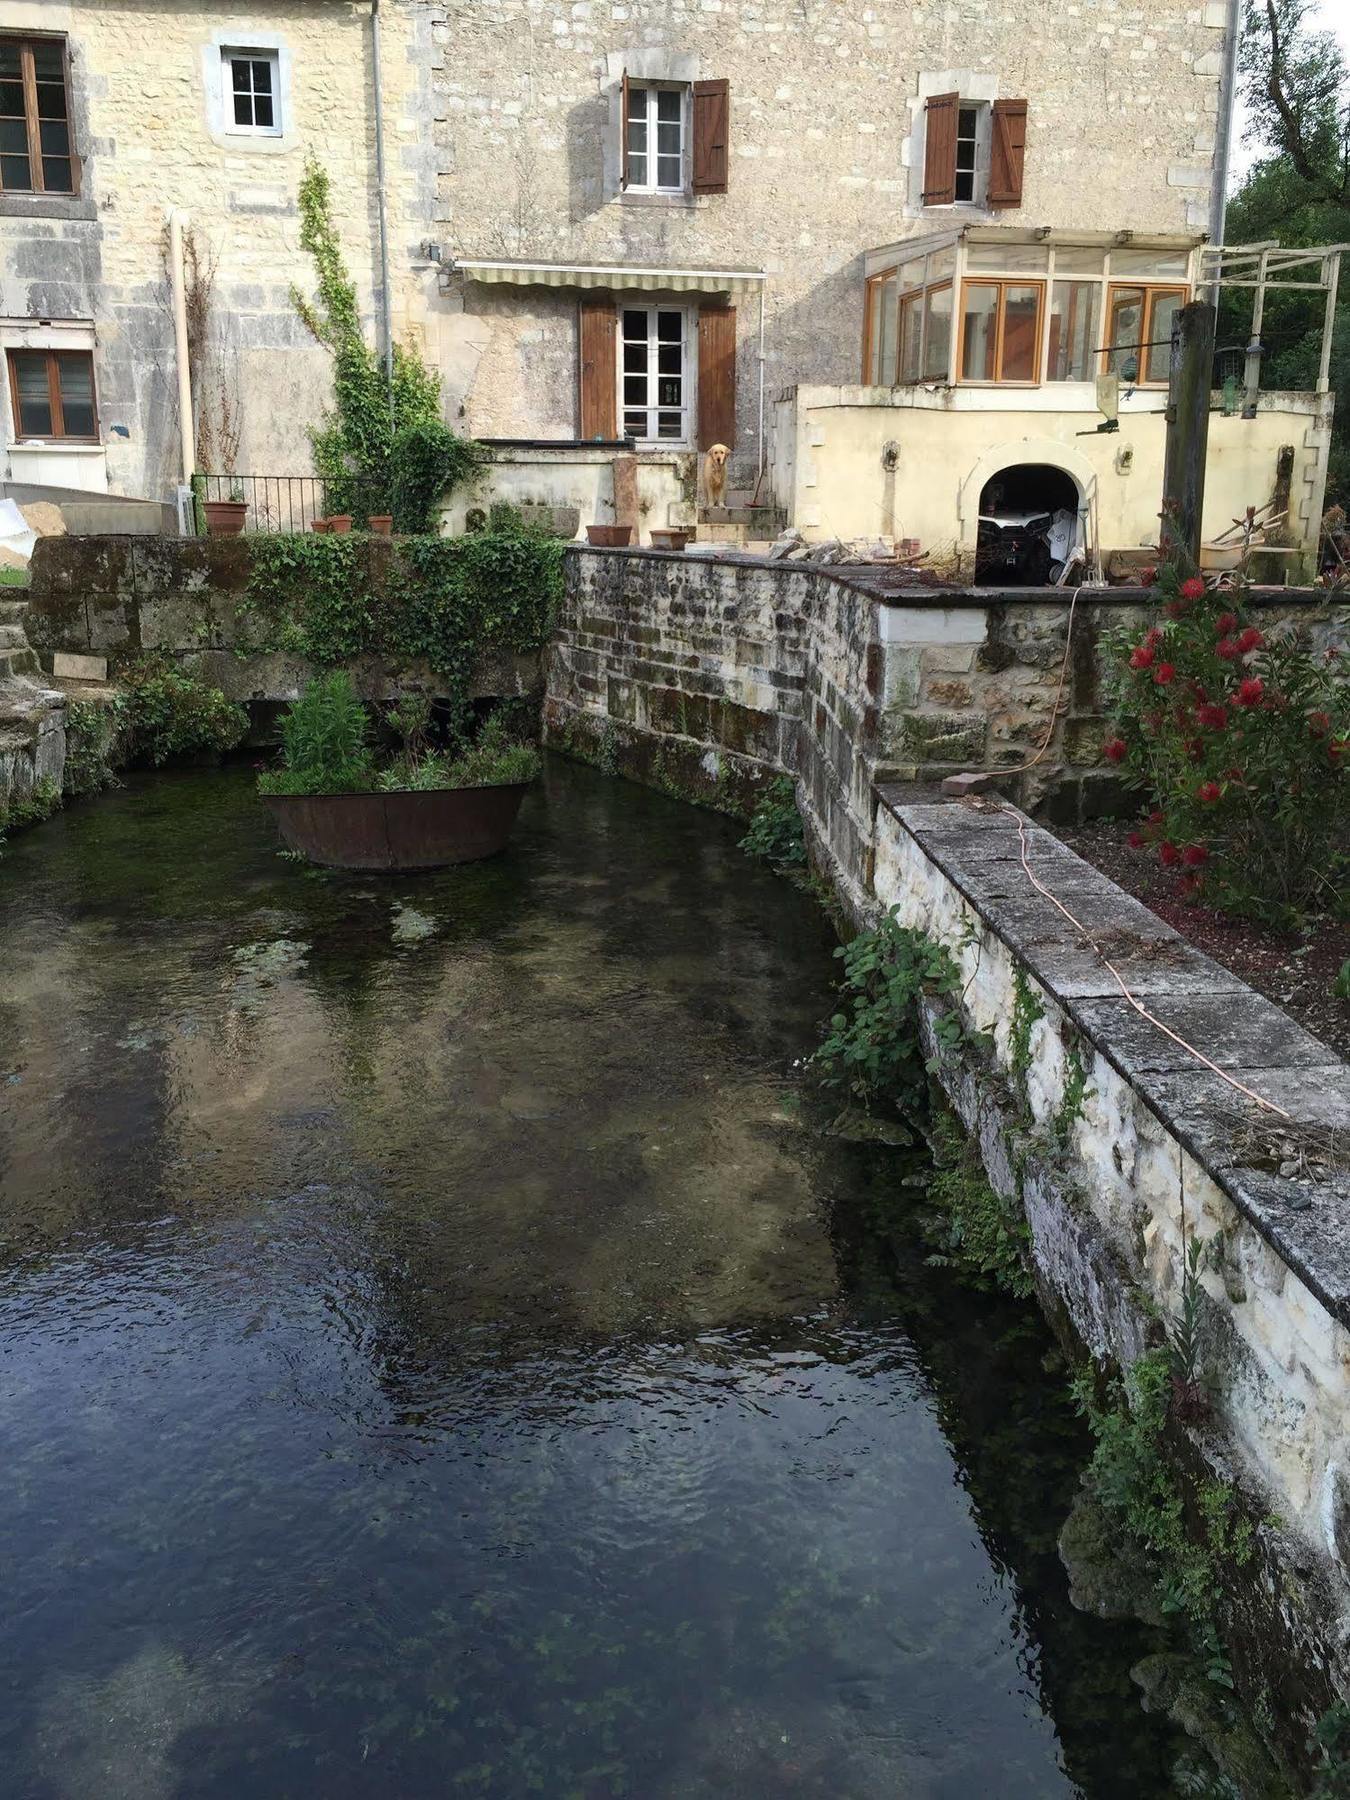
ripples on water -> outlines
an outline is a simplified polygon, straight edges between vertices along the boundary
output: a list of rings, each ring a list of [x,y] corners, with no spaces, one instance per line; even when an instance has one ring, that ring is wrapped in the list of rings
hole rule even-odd
[[[41,1800],[529,1795],[693,1799],[1162,1793],[1173,1743],[1139,1714],[1127,1676],[1135,1638],[1071,1612],[1053,1549],[1084,1452],[1040,1327],[928,1269],[906,1228],[894,1157],[822,1139],[794,1072],[829,1004],[830,938],[808,901],[743,860],[728,822],[554,761],[508,855],[490,864],[389,884],[311,871],[279,857],[246,771],[144,778],[13,843],[0,870],[0,1226],[0,1439],[4,1446],[0,1747],[6,1793]]]

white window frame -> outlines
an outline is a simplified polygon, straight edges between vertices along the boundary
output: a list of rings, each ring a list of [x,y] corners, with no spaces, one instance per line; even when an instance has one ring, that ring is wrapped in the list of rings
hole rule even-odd
[[[278,49],[273,47],[232,44],[222,46],[220,52],[222,127],[227,136],[278,138],[284,134],[281,58]],[[234,62],[239,60],[265,64],[270,70],[273,122],[270,126],[238,123],[235,114]]]
[[[647,96],[645,115],[646,156],[650,180],[638,183],[630,177],[625,191],[629,193],[665,196],[680,196],[688,193],[690,188],[691,148],[692,89],[691,84],[640,79],[629,82],[629,141],[626,158],[631,171],[631,133],[634,120],[633,99],[638,92]],[[680,173],[678,185],[660,184],[656,178],[658,160],[656,146],[658,94],[674,93],[679,97]]]
[[[964,196],[958,191],[952,204],[959,206],[983,206],[988,187],[989,163],[986,145],[991,136],[990,126],[991,108],[988,102],[957,97],[957,162],[954,174],[954,183],[958,189],[963,175],[969,175],[971,186],[970,194]],[[972,161],[970,169],[964,171],[960,166],[960,151],[963,144],[971,145]],[[974,114],[974,135],[963,135],[961,129],[962,114]]]
[[[618,408],[620,435],[632,438],[639,447],[650,450],[681,450],[690,448],[696,414],[695,374],[696,356],[694,337],[697,316],[690,308],[670,303],[637,299],[618,302],[617,356]],[[663,313],[677,313],[681,320],[681,434],[677,437],[650,434],[650,426],[659,423],[659,414],[677,409],[660,407],[654,398],[661,371],[653,365],[651,353],[662,341],[657,335],[657,316]],[[643,377],[647,384],[647,401],[639,408],[627,402],[626,381],[635,377],[625,375],[625,341],[625,330],[626,314],[638,312],[646,314],[649,365]],[[640,434],[629,432],[628,413],[638,410],[645,412],[647,429]]]

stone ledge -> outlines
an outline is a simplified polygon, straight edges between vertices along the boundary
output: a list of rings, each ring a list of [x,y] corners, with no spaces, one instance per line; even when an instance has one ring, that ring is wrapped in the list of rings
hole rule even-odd
[[[1343,1205],[1350,1188],[1350,1066],[1276,1007],[1187,943],[1178,933],[1055,838],[1006,803],[990,806],[932,802],[900,783],[878,789],[881,803],[1067,1017],[1334,1316],[1350,1328],[1350,1214]],[[1236,1080],[1291,1114],[1288,1121],[1267,1113],[1193,1058],[1129,1006],[1101,958],[1027,880],[1020,861],[1019,821],[1026,831],[1028,864],[1086,926],[1121,945],[1111,959],[1142,1002]],[[1293,1162],[1301,1166],[1297,1176],[1280,1172]]]

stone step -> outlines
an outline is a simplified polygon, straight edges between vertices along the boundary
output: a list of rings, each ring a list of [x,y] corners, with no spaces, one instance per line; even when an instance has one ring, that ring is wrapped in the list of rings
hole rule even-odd
[[[9,597],[0,599],[0,624],[21,624],[29,607],[28,600]]]
[[[0,680],[29,675],[36,675],[39,671],[38,659],[35,653],[27,647],[26,642],[22,648],[0,648]]]
[[[30,648],[23,625],[19,622],[0,622],[0,650],[21,650]]]

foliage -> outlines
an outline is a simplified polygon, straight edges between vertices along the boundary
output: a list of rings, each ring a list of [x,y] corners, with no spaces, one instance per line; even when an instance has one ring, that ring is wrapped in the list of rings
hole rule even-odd
[[[282,767],[259,775],[259,791],[272,794],[321,794],[366,791],[424,791],[528,782],[538,773],[539,758],[533,747],[511,740],[506,720],[490,719],[474,744],[456,756],[426,749],[431,709],[420,697],[409,697],[392,709],[390,717],[402,739],[402,750],[381,769],[370,745],[371,720],[346,670],[315,677],[289,709],[282,726]]]
[[[998,1289],[1016,1298],[1029,1298],[1035,1290],[1023,1252],[1030,1234],[1020,1210],[1000,1197],[988,1182],[975,1146],[952,1117],[944,1112],[935,1117],[931,1132],[935,1168],[928,1194],[939,1210],[925,1224],[925,1232],[937,1251],[929,1260],[937,1266],[956,1265],[973,1285],[983,1289]]]
[[[0,586],[25,587],[30,583],[27,568],[12,567],[0,567]]]
[[[1175,566],[1159,570],[1164,616],[1141,637],[1117,632],[1108,651],[1115,668],[1116,729],[1104,752],[1148,798],[1152,811],[1136,841],[1154,843],[1164,866],[1177,869],[1185,893],[1204,897],[1226,910],[1290,924],[1312,908],[1345,903],[1345,841],[1350,822],[1350,685],[1336,679],[1340,651],[1313,652],[1305,627],[1287,622],[1262,629],[1252,622],[1245,582],[1224,591],[1207,589],[1198,576],[1182,581]]]
[[[157,767],[175,757],[230,750],[241,742],[249,723],[244,708],[228,700],[222,691],[183,670],[167,657],[151,653],[134,659],[117,672],[116,726],[129,761],[147,761]]]
[[[364,523],[372,513],[395,513],[396,439],[413,428],[428,427],[442,430],[439,382],[413,348],[393,346],[392,394],[382,361],[364,339],[355,285],[347,267],[333,215],[328,172],[312,157],[307,160],[299,190],[300,244],[315,262],[318,298],[311,302],[293,287],[291,301],[310,333],[332,354],[334,408],[312,435],[315,468],[325,484],[328,507]],[[416,492],[415,470],[430,474],[431,463],[408,452],[406,500]],[[478,458],[476,447],[462,446],[461,474]]]
[[[54,782],[43,779],[29,793],[11,797],[6,805],[0,805],[0,839],[9,832],[23,829],[44,821],[60,808],[62,801],[61,788]]]
[[[1350,240],[1350,112],[1345,103],[1350,81],[1336,36],[1305,26],[1306,0],[1257,0],[1248,5],[1243,50],[1244,92],[1253,136],[1265,149],[1228,207],[1226,237],[1233,244],[1275,240],[1289,247],[1334,244]],[[1325,301],[1320,293],[1268,292],[1261,331],[1264,350],[1262,381],[1267,388],[1312,388],[1316,379]],[[1338,406],[1333,420],[1327,504],[1350,505],[1350,410]],[[1250,290],[1227,289],[1220,295],[1218,343],[1243,346],[1250,336],[1252,297]],[[1350,390],[1350,295],[1335,310],[1330,385],[1339,396]]]
[[[1222,1685],[1233,1685],[1212,1626],[1225,1561],[1242,1568],[1251,1562],[1255,1543],[1252,1523],[1238,1511],[1232,1489],[1222,1483],[1204,1482],[1197,1491],[1195,1531],[1189,1530],[1180,1480],[1166,1453],[1165,1433],[1173,1384],[1173,1355],[1165,1348],[1140,1357],[1122,1376],[1111,1381],[1102,1398],[1090,1369],[1074,1379],[1073,1395],[1093,1434],[1096,1447],[1085,1479],[1095,1495],[1148,1555],[1157,1573],[1162,1610],[1183,1617],[1192,1627],[1212,1675]]]
[[[68,709],[66,724],[66,753],[63,784],[65,793],[72,796],[93,794],[117,783],[114,765],[118,750],[118,712],[116,706],[107,706],[87,699],[71,701]]]
[[[1009,1050],[1011,1074],[1018,1084],[1024,1081],[1032,1059],[1031,1034],[1035,1025],[1044,1015],[1044,1005],[1038,994],[1034,992],[1023,968],[1019,964],[1014,970],[1014,1003],[1009,1032]]]
[[[917,930],[899,925],[894,907],[874,929],[862,932],[834,953],[844,961],[843,995],[847,1009],[833,1014],[827,1034],[814,1056],[829,1085],[842,1088],[865,1103],[882,1096],[903,1108],[924,1098],[926,1066],[919,1030],[919,1000],[951,995],[960,989],[960,973],[948,950]],[[937,1027],[941,1039],[949,1044],[960,1038],[959,1020],[953,1008],[940,1016]]]
[[[1199,1276],[1205,1249],[1193,1235],[1186,1244],[1182,1272],[1180,1313],[1169,1334],[1168,1349],[1172,1371],[1174,1400],[1184,1415],[1194,1416],[1204,1411],[1205,1402],[1201,1364],[1201,1302],[1203,1292]]]
[[[479,655],[496,650],[520,655],[538,650],[547,640],[562,594],[562,543],[501,514],[496,529],[459,538],[411,537],[396,541],[389,559],[373,565],[362,540],[350,536],[259,535],[250,541],[253,553],[246,613],[248,647],[255,652],[281,650],[330,669],[369,653],[390,662],[426,660],[450,704],[454,728],[467,718],[470,680]]]
[[[740,840],[740,848],[747,854],[767,861],[777,867],[803,868],[807,861],[803,825],[797,808],[794,783],[788,777],[781,777],[771,782],[758,796],[746,835]]]
[[[1346,1001],[1350,1001],[1350,958],[1342,964],[1333,983],[1333,993],[1336,998]]]
[[[1314,1729],[1311,1749],[1320,1759],[1317,1786],[1312,1790],[1311,1800],[1350,1800],[1350,1706],[1338,1700],[1322,1716]]]
[[[458,436],[438,418],[411,422],[398,429],[391,446],[389,496],[395,531],[402,533],[432,532],[437,528],[436,512],[442,498],[483,466],[487,454],[481,445]]]
[[[1052,1121],[1051,1132],[1057,1147],[1062,1151],[1069,1149],[1074,1125],[1082,1115],[1084,1104],[1091,1091],[1088,1087],[1086,1069],[1077,1045],[1071,1043],[1065,1054],[1065,1070],[1060,1103]]]

